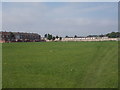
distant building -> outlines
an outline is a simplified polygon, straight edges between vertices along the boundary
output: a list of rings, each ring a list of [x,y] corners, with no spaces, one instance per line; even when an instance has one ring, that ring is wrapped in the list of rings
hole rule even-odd
[[[41,36],[39,34],[35,33],[30,33],[16,32],[0,32],[0,42],[37,42],[41,41]]]
[[[82,37],[80,38],[62,38],[62,41],[118,41],[118,38],[114,38],[102,37]]]

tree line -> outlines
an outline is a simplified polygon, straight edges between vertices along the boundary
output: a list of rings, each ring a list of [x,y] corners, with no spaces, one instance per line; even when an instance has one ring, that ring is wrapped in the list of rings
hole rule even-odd
[[[108,36],[110,38],[120,38],[120,32],[112,32],[105,35]]]
[[[120,38],[120,32],[112,32],[110,33],[98,35],[89,35],[86,37],[102,37],[115,38]],[[55,39],[59,39],[61,42],[62,38],[62,37],[57,36],[53,36],[52,34],[45,34],[44,36],[46,39],[54,41]],[[74,37],[66,36],[64,37],[67,38],[80,38],[80,36],[75,35]]]
[[[115,38],[120,38],[120,32],[110,32],[112,33],[108,33],[103,35],[104,34],[98,35],[89,35],[86,37],[102,37]]]
[[[98,35],[89,35],[85,37],[102,37],[115,38],[120,38],[120,32],[112,32],[110,33]],[[81,37],[76,35],[73,37],[65,36],[65,38],[79,38]]]
[[[52,34],[45,34],[44,36],[46,39],[54,41],[55,39],[59,39],[61,42],[62,38],[62,37],[57,36],[53,36]]]

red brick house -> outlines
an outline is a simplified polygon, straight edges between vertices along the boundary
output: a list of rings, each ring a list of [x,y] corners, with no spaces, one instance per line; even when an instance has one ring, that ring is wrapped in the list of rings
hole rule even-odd
[[[41,36],[39,34],[35,33],[30,33],[16,32],[0,32],[0,42],[3,42],[1,43],[6,42],[40,42],[41,40]]]

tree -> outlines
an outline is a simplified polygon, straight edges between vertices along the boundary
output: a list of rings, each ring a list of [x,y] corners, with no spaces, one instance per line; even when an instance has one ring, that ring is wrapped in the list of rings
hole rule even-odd
[[[117,32],[116,34],[117,35],[115,36],[120,38],[120,32]]]
[[[55,37],[52,37],[53,42],[55,39]]]
[[[10,36],[10,41],[14,41],[12,40],[15,39],[15,36],[11,31]]]
[[[77,38],[77,35],[75,35],[74,38]]]
[[[65,36],[65,38],[68,38],[68,36]]]
[[[56,36],[57,39],[60,37]]]
[[[62,37],[60,37],[59,39],[61,42],[62,38]]]
[[[103,37],[106,36],[102,34],[100,35],[99,36],[99,37]]]
[[[47,39],[50,40],[52,39],[52,35],[48,34],[48,35]]]
[[[43,36],[46,38],[49,36],[46,34]]]

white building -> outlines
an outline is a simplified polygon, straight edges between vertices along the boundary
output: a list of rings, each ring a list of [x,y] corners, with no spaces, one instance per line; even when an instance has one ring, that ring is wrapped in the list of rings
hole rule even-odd
[[[102,37],[84,37],[82,38],[62,38],[62,41],[118,41],[118,38],[114,38]]]

